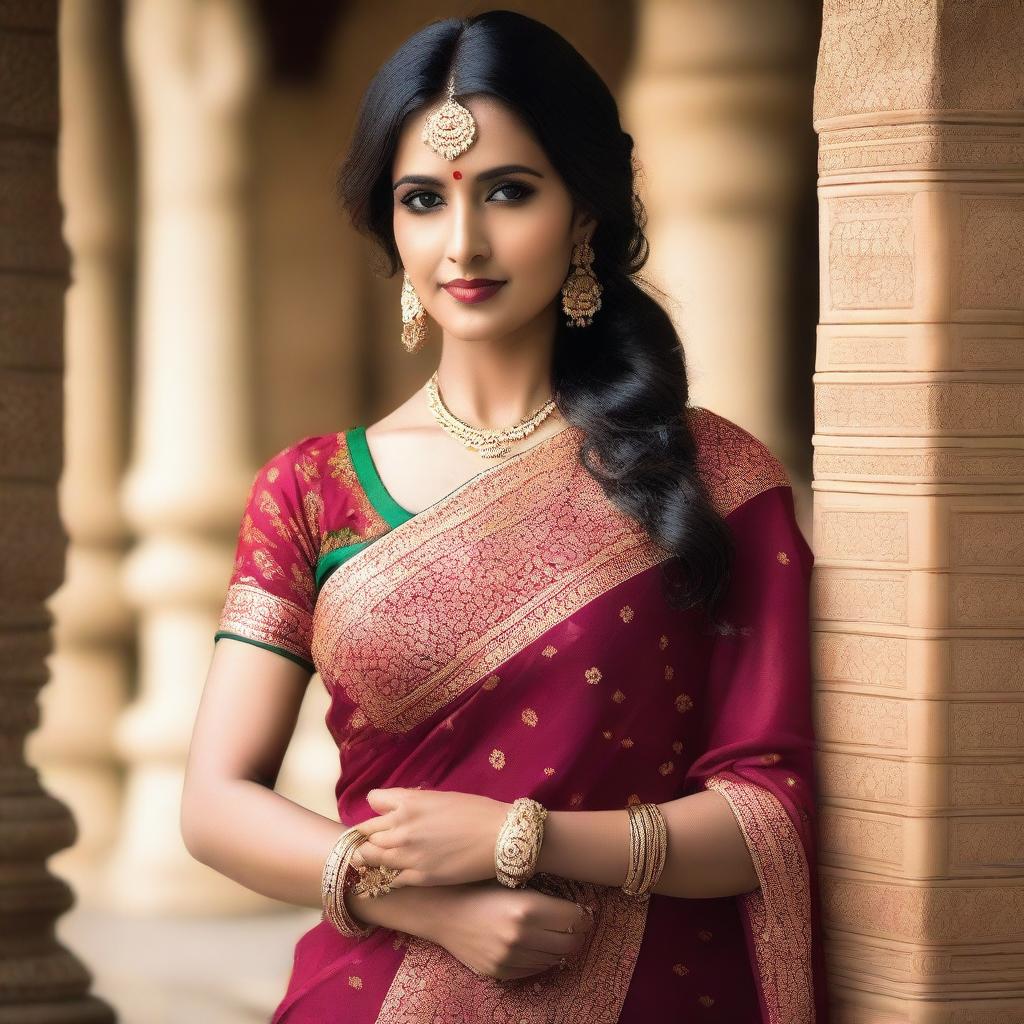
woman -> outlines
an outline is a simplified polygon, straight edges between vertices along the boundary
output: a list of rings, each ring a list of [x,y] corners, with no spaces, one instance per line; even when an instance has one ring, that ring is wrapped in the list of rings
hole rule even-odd
[[[352,825],[368,837],[351,861],[361,872],[391,869],[391,891],[346,893],[344,903],[369,936],[343,936],[327,916],[298,941],[290,982],[272,1022],[630,1021],[824,1022],[826,1011],[814,845],[815,805],[808,641],[808,586],[813,557],[796,524],[791,486],[779,461],[754,436],[712,411],[690,406],[681,343],[663,309],[636,281],[647,256],[630,136],[622,131],[613,97],[586,61],[558,33],[520,14],[497,11],[433,23],[406,41],[371,81],[338,186],[354,225],[377,240],[394,270],[404,268],[403,343],[421,346],[427,314],[439,323],[443,340],[437,374],[381,422],[301,439],[260,468],[248,497],[210,673],[195,729],[182,808],[182,831],[193,855],[254,889],[280,899],[318,907],[325,856]],[[336,794],[342,827],[271,792],[307,680],[317,670],[332,697],[326,723],[341,752]],[[496,881],[495,842],[512,802],[525,795],[548,810],[536,871],[525,889]],[[631,806],[654,803],[667,825],[667,853],[656,887],[643,897],[626,892]]]

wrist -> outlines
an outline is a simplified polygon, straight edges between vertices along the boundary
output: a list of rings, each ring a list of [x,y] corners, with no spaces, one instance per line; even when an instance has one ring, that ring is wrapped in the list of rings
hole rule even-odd
[[[434,909],[436,902],[434,898],[434,887],[406,886],[392,890],[384,896],[372,897],[365,892],[354,896],[350,891],[346,892],[346,904],[355,918],[366,925],[375,925],[425,938],[431,938],[435,921]]]

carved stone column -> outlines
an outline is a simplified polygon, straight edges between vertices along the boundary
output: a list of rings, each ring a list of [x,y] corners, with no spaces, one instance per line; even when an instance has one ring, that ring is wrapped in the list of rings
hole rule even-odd
[[[125,566],[126,590],[139,615],[139,698],[119,722],[118,743],[129,767],[121,834],[111,864],[111,900],[129,912],[212,912],[266,906],[271,902],[193,860],[180,837],[180,798],[188,744],[212,650],[212,639],[230,568],[242,503],[252,480],[247,349],[250,335],[249,242],[248,232],[249,110],[259,73],[260,47],[252,27],[252,6],[240,0],[183,3],[178,0],[131,0],[126,9],[126,47],[141,159],[138,349],[132,460],[123,491],[126,514],[141,539]]]
[[[61,88],[60,187],[64,210],[64,235],[71,252],[73,282],[66,297],[64,462],[60,488],[60,513],[69,538],[65,581],[49,605],[55,616],[51,679],[41,693],[42,725],[28,740],[27,758],[40,768],[45,785],[72,808],[80,831],[75,845],[52,858],[51,868],[72,882],[84,907],[103,903],[102,866],[117,829],[121,795],[120,768],[114,757],[111,733],[128,691],[128,644],[133,626],[120,587],[120,568],[127,534],[116,493],[124,467],[127,410],[126,363],[129,347],[134,247],[134,214],[131,139],[121,53],[121,10],[116,0],[98,0],[88,4],[67,3],[61,8],[60,53]]]
[[[1024,257],[1024,9],[1019,1],[874,3],[826,0],[814,106],[820,145],[821,320],[816,372],[815,501],[815,644],[822,795],[822,882],[838,1023],[1008,1024],[1024,1019],[1024,816]]]
[[[114,1021],[110,1007],[88,994],[92,977],[84,965],[55,940],[55,923],[75,902],[71,888],[47,869],[47,857],[73,844],[77,830],[66,806],[42,789],[37,774],[23,759],[23,740],[38,724],[37,692],[47,680],[45,657],[50,653],[52,617],[45,604],[63,578],[66,537],[58,515],[57,485],[62,459],[63,302],[68,279],[68,256],[61,237],[61,211],[57,192],[58,68],[56,6],[19,0],[0,5],[0,212],[0,566],[0,980],[0,1018],[7,1024],[52,1021],[97,1024]]]

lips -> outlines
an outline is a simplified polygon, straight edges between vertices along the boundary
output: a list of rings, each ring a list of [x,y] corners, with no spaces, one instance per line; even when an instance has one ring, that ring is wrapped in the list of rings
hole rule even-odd
[[[483,301],[497,293],[505,282],[485,279],[474,279],[468,282],[461,278],[454,281],[449,282],[443,286],[448,293],[458,301],[465,303],[474,303]]]

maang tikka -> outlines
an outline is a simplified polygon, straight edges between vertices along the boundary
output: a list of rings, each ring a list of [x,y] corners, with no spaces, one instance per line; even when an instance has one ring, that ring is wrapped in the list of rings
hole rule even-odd
[[[436,153],[447,160],[454,160],[471,146],[476,136],[476,124],[472,114],[469,110],[454,99],[454,73],[448,80],[446,101],[425,120],[420,139]]]
[[[430,114],[424,123],[421,139],[431,150],[447,160],[454,160],[471,146],[476,137],[476,123],[471,112],[453,98],[455,77],[452,73],[447,84],[447,97],[444,103]],[[426,313],[406,271],[404,278],[401,299],[403,327],[402,336],[403,345],[410,352],[416,352],[426,340]]]

